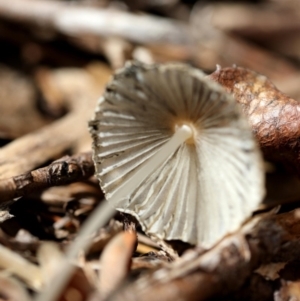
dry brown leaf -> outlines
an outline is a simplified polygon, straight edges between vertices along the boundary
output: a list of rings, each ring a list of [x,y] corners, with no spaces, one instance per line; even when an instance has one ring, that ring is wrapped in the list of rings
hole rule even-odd
[[[237,101],[241,106],[248,119],[264,153],[267,158],[289,164],[295,168],[300,175],[300,160],[299,156],[300,144],[300,103],[296,100],[289,97],[277,89],[266,77],[255,72],[241,67],[231,67],[227,68],[219,68],[208,77],[221,84],[228,92],[232,93]]]
[[[99,288],[102,298],[104,298],[113,292],[120,284],[124,280],[127,275],[131,261],[131,257],[134,250],[136,239],[136,233],[132,232],[121,232],[113,238],[104,250],[102,254],[100,262],[101,264],[101,270]]]

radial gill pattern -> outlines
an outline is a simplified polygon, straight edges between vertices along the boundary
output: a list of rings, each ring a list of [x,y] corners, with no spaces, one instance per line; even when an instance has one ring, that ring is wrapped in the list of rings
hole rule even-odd
[[[236,230],[246,218],[250,216],[262,199],[264,192],[264,181],[261,157],[249,127],[236,104],[235,100],[218,85],[208,80],[201,71],[179,64],[155,65],[150,66],[135,62],[130,62],[113,77],[98,105],[94,119],[90,123],[90,128],[93,138],[94,158],[97,176],[108,200],[112,199],[119,187],[125,185],[129,178],[171,138],[179,125],[187,124],[193,128],[194,136],[169,155],[168,159],[158,168],[152,172],[125,197],[113,204],[118,210],[132,214],[137,218],[146,233],[168,240],[178,239],[189,243],[210,247],[225,235]]]

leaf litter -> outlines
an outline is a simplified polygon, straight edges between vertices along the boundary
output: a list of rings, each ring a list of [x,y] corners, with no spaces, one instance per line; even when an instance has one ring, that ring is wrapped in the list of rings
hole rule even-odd
[[[1,43],[0,82],[0,181],[1,221],[0,238],[1,248],[0,295],[3,300],[50,300],[49,292],[65,265],[70,265],[73,271],[53,300],[209,300],[299,300],[299,271],[298,267],[299,241],[299,123],[298,119],[299,79],[299,27],[297,1],[245,1],[234,4],[212,2],[208,4],[194,1],[74,1],[71,7],[69,2],[14,0],[4,1],[0,2],[0,39]],[[88,122],[92,117],[97,101],[115,70],[124,66],[127,60],[138,60],[145,64],[184,63],[204,71],[207,75],[206,80],[218,82],[237,102],[249,124],[264,156],[262,171],[266,173],[266,196],[256,211],[241,223],[233,233],[222,236],[219,242],[207,248],[176,236],[177,240],[165,241],[163,236],[152,234],[134,216],[112,210],[112,215],[104,225],[85,238],[91,247],[84,252],[82,248],[73,261],[67,263],[66,258],[84,224],[99,205],[107,203],[95,176],[91,152],[92,142],[88,132]],[[220,205],[216,204],[206,215],[212,225]],[[215,190],[226,189],[226,183],[217,172]],[[184,197],[183,183],[187,181],[182,177],[178,179],[178,193]]]

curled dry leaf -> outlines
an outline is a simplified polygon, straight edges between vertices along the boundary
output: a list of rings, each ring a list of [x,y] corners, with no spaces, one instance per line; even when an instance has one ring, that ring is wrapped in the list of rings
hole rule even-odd
[[[265,155],[269,159],[279,161],[290,164],[290,166],[295,167],[299,175],[300,173],[300,159],[299,155],[300,145],[300,103],[281,92],[264,76],[250,70],[239,67],[232,67],[228,68],[219,68],[208,77],[221,84],[227,91],[233,95],[242,108],[248,119],[253,131],[256,136]]]
[[[246,218],[250,216],[262,199],[264,192],[263,185],[264,179],[260,154],[247,123],[232,97],[212,81],[206,79],[202,72],[182,64],[148,65],[130,61],[123,69],[119,70],[107,86],[104,94],[99,102],[94,120],[90,122],[90,128],[94,141],[94,157],[96,173],[106,197],[118,210],[134,215],[147,233],[162,239],[177,239],[194,244],[199,244],[208,248],[225,235],[236,230]]]
[[[100,262],[101,266],[100,279],[99,288],[101,296],[103,299],[115,290],[126,277],[130,266],[131,261],[131,257],[134,250],[136,239],[136,232],[121,232],[114,237],[103,251]]]

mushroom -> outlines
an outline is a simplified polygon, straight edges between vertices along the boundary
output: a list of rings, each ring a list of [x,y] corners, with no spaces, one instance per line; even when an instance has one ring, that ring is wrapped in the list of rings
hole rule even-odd
[[[264,179],[261,155],[246,119],[242,114],[234,99],[219,85],[207,79],[201,71],[182,64],[148,65],[136,62],[130,62],[113,77],[99,102],[94,119],[89,123],[93,138],[94,160],[98,179],[108,201],[118,210],[135,216],[146,233],[168,241],[176,239],[209,248],[225,235],[234,231],[251,215],[263,198],[264,190]]]
[[[99,102],[94,118],[90,123],[90,130],[94,140],[93,144],[96,173],[108,201],[100,204],[82,227],[77,238],[70,246],[66,255],[68,260],[63,261],[60,265],[59,273],[35,300],[38,301],[55,301],[74,270],[74,265],[68,264],[76,259],[80,250],[85,251],[90,245],[92,233],[105,224],[114,213],[114,208],[135,215],[146,233],[165,240],[179,239],[186,242],[208,248],[220,240],[223,236],[236,230],[257,208],[264,195],[264,177],[261,155],[246,119],[233,98],[220,85],[207,79],[201,71],[182,64],[148,65],[136,62],[128,62],[125,67],[116,73]]]

